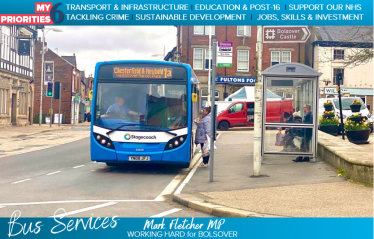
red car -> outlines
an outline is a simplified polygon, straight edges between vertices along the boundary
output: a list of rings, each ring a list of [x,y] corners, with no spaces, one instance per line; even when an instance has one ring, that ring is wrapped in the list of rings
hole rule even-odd
[[[227,130],[234,127],[254,127],[254,102],[233,102],[229,107],[218,115],[217,119],[218,129],[221,130]],[[287,99],[285,100],[271,100],[266,102],[266,122],[285,122],[288,117],[294,112],[294,110],[291,99]]]

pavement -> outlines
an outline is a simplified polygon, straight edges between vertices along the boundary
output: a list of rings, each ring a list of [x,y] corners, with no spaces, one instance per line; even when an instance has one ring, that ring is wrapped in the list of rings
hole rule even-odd
[[[183,205],[215,216],[226,217],[373,217],[373,187],[349,182],[346,178],[338,176],[337,170],[320,158],[314,163],[310,162],[295,163],[291,160],[295,157],[283,156],[264,156],[260,177],[253,177],[253,130],[247,129],[223,131],[216,142],[214,162],[214,175],[213,182],[210,182],[210,168],[197,168],[193,176],[188,176],[188,181],[181,192],[173,196],[173,200]]]
[[[60,126],[53,124],[52,127],[46,124],[39,125],[37,124],[24,126],[24,127],[15,126],[0,128],[0,158],[8,156],[40,150],[59,145],[72,142],[89,136],[89,127],[90,123],[86,122],[73,125],[60,125]],[[73,134],[70,130],[75,129]]]

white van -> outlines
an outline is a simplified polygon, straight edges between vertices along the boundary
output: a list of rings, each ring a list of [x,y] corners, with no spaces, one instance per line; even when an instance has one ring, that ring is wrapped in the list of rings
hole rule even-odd
[[[352,114],[352,110],[351,112],[350,105],[354,102],[352,101],[359,100],[361,103],[361,108],[360,112],[362,116],[366,116],[368,118],[368,122],[372,122],[372,116],[362,99],[358,97],[341,97],[343,118],[344,119],[351,116]],[[321,98],[319,101],[319,114],[322,115],[324,111],[324,102],[328,101],[332,101],[333,109],[338,117],[340,117],[340,113],[339,100],[338,98]]]

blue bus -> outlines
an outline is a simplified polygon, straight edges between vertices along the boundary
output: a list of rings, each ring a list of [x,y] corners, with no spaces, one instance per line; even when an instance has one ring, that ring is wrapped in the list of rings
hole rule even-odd
[[[109,62],[100,62],[96,64],[93,92],[91,130],[90,142],[91,146],[91,161],[104,162],[109,166],[116,166],[127,163],[150,164],[175,164],[185,167],[189,166],[193,152],[193,119],[198,117],[199,109],[197,100],[199,83],[195,74],[189,65],[163,61],[113,61]]]

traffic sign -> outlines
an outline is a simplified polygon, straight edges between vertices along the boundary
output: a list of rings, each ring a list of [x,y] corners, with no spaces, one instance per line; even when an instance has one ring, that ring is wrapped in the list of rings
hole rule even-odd
[[[233,47],[233,43],[231,42],[218,42],[217,47],[217,67],[232,67],[232,61]]]
[[[307,26],[264,26],[263,29],[263,43],[305,43],[311,34],[310,33]]]

